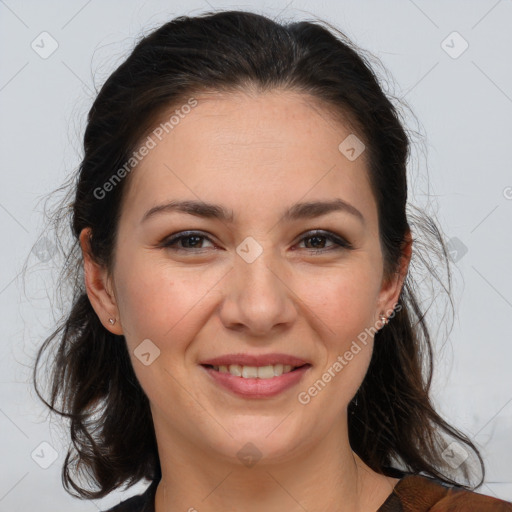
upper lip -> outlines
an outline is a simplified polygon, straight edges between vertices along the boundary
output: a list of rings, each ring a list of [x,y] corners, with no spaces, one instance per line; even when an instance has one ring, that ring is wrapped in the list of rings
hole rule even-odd
[[[232,354],[224,355],[213,358],[207,360],[201,361],[200,365],[223,366],[235,365],[246,366],[263,366],[279,364],[288,365],[295,367],[302,366],[309,363],[301,358],[281,353],[276,353],[272,354],[255,355],[245,354]]]

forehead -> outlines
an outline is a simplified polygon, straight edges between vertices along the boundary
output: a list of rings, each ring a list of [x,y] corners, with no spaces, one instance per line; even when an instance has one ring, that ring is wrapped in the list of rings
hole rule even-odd
[[[286,159],[293,160],[295,155],[309,153],[317,159],[324,153],[326,160],[333,155],[338,156],[339,143],[354,131],[348,125],[349,120],[339,112],[335,115],[332,107],[307,94],[285,90],[275,90],[261,93],[205,93],[195,96],[198,105],[179,118],[172,112],[181,111],[180,105],[164,113],[160,120],[160,126],[164,126],[170,114],[176,124],[163,135],[168,148],[186,144],[188,148],[200,146],[218,154],[225,153],[229,154],[236,153],[246,156],[255,152],[261,165],[261,159],[269,158],[282,161]]]
[[[360,208],[371,208],[373,199],[368,180],[365,151],[357,158],[351,161],[340,149],[340,143],[355,135],[349,125],[336,120],[328,108],[309,95],[290,91],[274,91],[256,94],[234,93],[206,93],[195,95],[196,106],[181,110],[179,105],[163,113],[154,128],[163,127],[175,113],[172,128],[169,122],[160,139],[150,134],[156,143],[130,175],[125,204],[130,206],[130,210],[140,210],[170,199],[196,199],[227,204],[234,210],[251,208],[253,212],[285,203],[345,196],[346,201],[357,202]]]

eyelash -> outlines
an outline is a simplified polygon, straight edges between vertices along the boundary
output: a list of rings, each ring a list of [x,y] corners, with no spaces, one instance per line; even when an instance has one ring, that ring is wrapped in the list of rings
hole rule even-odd
[[[315,254],[346,249],[350,250],[354,248],[349,242],[333,233],[327,231],[315,230],[308,233],[300,239],[300,242],[307,239],[317,237],[325,238],[331,241],[338,246],[325,249],[305,249]],[[182,232],[164,239],[158,246],[176,251],[185,252],[194,252],[199,253],[207,249],[194,250],[193,248],[183,248],[175,247],[176,243],[181,240],[196,237],[208,240],[213,243],[209,237],[200,232],[192,231],[185,232]]]

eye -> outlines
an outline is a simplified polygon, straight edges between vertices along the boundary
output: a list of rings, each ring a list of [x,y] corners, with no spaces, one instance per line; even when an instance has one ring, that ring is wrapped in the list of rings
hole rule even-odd
[[[310,245],[313,247],[305,247],[306,250],[315,253],[323,253],[334,250],[347,249],[353,249],[352,245],[342,237],[330,232],[320,230],[316,230],[308,233],[300,239],[300,243],[305,242],[306,245]],[[205,248],[203,245],[205,241],[212,243],[210,238],[200,232],[192,231],[178,233],[164,240],[159,246],[173,250],[189,252],[200,252]],[[326,240],[332,243],[331,247],[325,248]]]
[[[318,230],[310,233],[302,237],[301,241],[313,241],[308,245],[312,245],[314,247],[305,247],[314,253],[321,253],[334,250],[347,249],[352,249],[352,245],[345,239],[333,233],[325,231]],[[325,240],[331,241],[333,245],[326,249],[325,246]]]
[[[160,245],[161,247],[170,248],[173,250],[184,251],[190,252],[189,249],[203,249],[201,246],[204,240],[210,240],[207,236],[197,232],[189,231],[191,232],[182,232],[172,236],[164,240]],[[177,246],[181,242],[181,247]]]

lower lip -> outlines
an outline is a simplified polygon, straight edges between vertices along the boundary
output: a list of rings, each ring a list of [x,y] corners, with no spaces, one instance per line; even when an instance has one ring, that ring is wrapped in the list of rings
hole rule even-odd
[[[299,383],[311,365],[305,365],[295,370],[269,379],[247,378],[239,377],[231,374],[217,371],[210,367],[202,366],[216,383],[222,386],[232,392],[240,396],[254,398],[264,398],[274,396]]]

